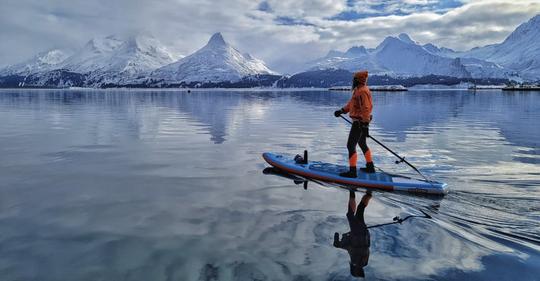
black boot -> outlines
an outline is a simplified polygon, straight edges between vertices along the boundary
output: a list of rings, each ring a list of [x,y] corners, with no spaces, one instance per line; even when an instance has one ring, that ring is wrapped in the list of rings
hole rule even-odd
[[[360,168],[361,171],[367,173],[375,173],[374,165],[373,162],[369,162],[367,163],[366,164],[366,168]]]
[[[339,237],[339,233],[335,232],[334,234],[334,238],[333,245],[335,247],[339,247],[340,245]]]
[[[357,172],[356,167],[350,167],[348,172],[344,172],[340,173],[340,176],[345,177],[352,178],[356,178],[357,176]]]

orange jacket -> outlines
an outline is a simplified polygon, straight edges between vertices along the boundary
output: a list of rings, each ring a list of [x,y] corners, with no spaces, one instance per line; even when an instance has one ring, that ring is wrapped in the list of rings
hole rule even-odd
[[[366,70],[355,74],[354,79],[358,81],[359,86],[354,89],[352,97],[349,101],[342,109],[343,113],[348,113],[351,118],[367,123],[371,122],[371,115],[373,106],[371,93],[367,85],[367,78],[368,74]]]

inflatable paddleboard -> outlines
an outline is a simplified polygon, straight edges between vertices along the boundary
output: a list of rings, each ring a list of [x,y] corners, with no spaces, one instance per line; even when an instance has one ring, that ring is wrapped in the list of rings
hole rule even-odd
[[[357,178],[349,178],[340,176],[339,173],[349,170],[348,166],[339,165],[315,161],[304,162],[295,161],[294,157],[280,154],[268,153],[263,153],[263,157],[267,163],[278,169],[291,174],[322,181],[358,187],[380,189],[390,191],[399,191],[415,193],[444,195],[448,193],[447,183],[417,179],[404,176],[391,174],[379,171],[369,174],[358,169],[357,174]]]

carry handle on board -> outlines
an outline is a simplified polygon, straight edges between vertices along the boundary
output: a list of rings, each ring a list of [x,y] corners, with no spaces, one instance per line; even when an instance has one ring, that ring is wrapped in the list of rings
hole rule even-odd
[[[372,136],[368,134],[369,139],[370,138],[378,144],[390,152],[400,160],[394,162],[397,164],[404,162],[414,170],[428,182],[430,183],[433,181],[431,180],[430,180],[425,176],[414,166],[406,160],[405,161],[405,157],[402,157],[396,153],[379,141]],[[342,118],[347,122],[352,125],[353,123],[342,115],[338,115]]]

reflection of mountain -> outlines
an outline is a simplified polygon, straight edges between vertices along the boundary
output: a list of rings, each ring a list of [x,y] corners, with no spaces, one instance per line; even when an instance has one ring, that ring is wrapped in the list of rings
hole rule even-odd
[[[118,113],[128,110],[127,104],[135,104],[149,109],[154,105],[179,111],[187,114],[194,120],[201,123],[211,136],[213,143],[223,143],[227,135],[227,128],[233,120],[233,113],[239,110],[249,110],[255,103],[267,105],[272,109],[275,102],[280,102],[279,109],[292,118],[310,118],[322,125],[334,126],[335,120],[331,116],[334,108],[338,108],[344,105],[350,97],[348,93],[322,91],[282,92],[257,92],[195,91],[190,93],[167,91],[137,92],[108,92],[97,94],[92,91],[49,91],[38,95],[25,91],[18,91],[11,94],[4,93],[0,98],[4,104],[9,100],[20,103],[23,95],[26,102],[33,103],[45,102],[86,105],[97,104],[115,108],[111,110]],[[406,93],[374,93],[374,113],[373,130],[403,142],[414,129],[422,127],[425,133],[432,124],[439,123],[451,129],[452,124],[447,123],[452,119],[456,122],[466,122],[470,120],[476,123],[486,124],[493,129],[499,129],[501,134],[509,141],[517,145],[535,149],[527,153],[538,154],[540,131],[533,122],[522,122],[518,120],[527,120],[540,111],[537,93],[521,93],[517,94],[488,91],[473,93],[466,91],[410,91]],[[316,111],[315,116],[306,116],[302,111]],[[159,120],[145,120],[155,126]],[[141,126],[141,120],[135,120],[135,126]],[[241,116],[233,121],[242,122]]]
[[[93,91],[64,91],[60,90],[48,91],[38,94],[34,92],[24,90],[7,93],[0,95],[1,103],[16,103],[27,102],[33,104],[46,103],[85,106],[100,106],[99,110],[121,114],[130,115],[128,119],[137,118],[130,123],[130,134],[142,135],[142,126],[150,130],[155,130],[165,116],[154,115],[156,107],[172,109],[186,114],[201,125],[211,135],[210,139],[216,144],[223,143],[227,134],[227,124],[230,120],[231,111],[241,104],[254,99],[247,97],[241,93],[212,91],[208,92],[176,92],[170,91],[120,92],[116,91],[97,93]],[[131,105],[143,108],[134,114],[130,113]],[[148,118],[144,115],[153,115]]]
[[[540,120],[540,92],[520,93],[509,93],[503,92],[502,94],[490,93],[482,94],[478,94],[473,97],[473,103],[469,103],[465,105],[464,110],[469,114],[474,111],[475,115],[474,118],[481,120],[500,130],[500,134],[509,142],[515,145],[531,149],[530,151],[520,151],[523,153],[535,156],[535,158],[521,158],[516,160],[520,162],[528,162],[539,163],[540,147],[540,130],[537,123],[529,120]]]
[[[426,127],[439,121],[446,121],[460,114],[463,106],[470,97],[466,92],[462,95],[453,91],[441,91],[436,93],[418,92],[413,92],[405,94],[391,95],[393,94],[379,95],[375,94],[375,102],[378,105],[374,113],[375,125],[381,128],[381,132],[385,134],[393,135],[400,141],[404,141],[409,131],[418,126]]]
[[[406,93],[373,93],[374,105],[374,116],[373,127],[378,129],[379,133],[389,136],[394,136],[400,141],[404,141],[409,133],[416,127],[429,127],[435,123],[447,123],[452,119],[462,122],[469,120],[486,124],[494,129],[499,129],[501,134],[510,142],[517,145],[536,149],[534,153],[539,154],[540,140],[540,131],[535,123],[519,120],[530,120],[532,115],[537,115],[540,110],[539,93],[508,93],[497,91],[483,91],[475,94],[469,91],[423,90],[421,91],[410,91]],[[347,102],[350,94],[335,92],[315,91],[313,92],[294,92],[289,94],[298,102],[321,108],[321,114],[329,114],[333,112],[329,107],[339,108]],[[452,124],[445,124],[450,128]]]
[[[406,138],[407,131],[417,126],[431,124],[435,122],[455,117],[462,112],[462,107],[471,97],[466,91],[462,94],[458,94],[454,91],[420,91],[418,92],[412,91],[405,93],[384,93],[376,92],[372,93],[374,101],[373,124],[373,128],[379,128],[382,133],[396,137],[401,141]],[[301,92],[290,94],[298,102],[317,107],[331,107],[336,109],[345,105],[350,97],[349,93],[318,91],[313,92]],[[329,109],[324,109],[329,112],[320,112],[332,116],[333,110]]]
[[[307,191],[287,180],[256,173],[263,166],[260,151],[284,151],[296,153],[308,148],[312,159],[336,162],[346,160],[346,124],[331,114],[348,99],[349,93],[314,92],[236,92],[218,91],[189,93],[176,91],[0,91],[0,166],[1,170],[0,239],[0,261],[6,270],[2,280],[59,280],[68,275],[75,280],[95,279],[96,275],[119,279],[128,275],[143,280],[175,280],[180,279],[211,280],[350,280],[347,252],[332,250],[332,233],[348,231],[345,213],[346,193],[335,188],[310,185]],[[372,200],[365,219],[368,225],[390,222],[395,215],[419,214],[418,207],[433,215],[431,220],[413,219],[405,223],[378,228],[371,232],[371,254],[366,273],[368,279],[401,280],[451,279],[456,280],[497,279],[501,269],[510,273],[498,279],[513,280],[512,272],[525,272],[523,279],[532,280],[538,275],[538,225],[534,210],[538,195],[538,166],[511,162],[511,155],[517,148],[506,140],[538,147],[539,131],[535,126],[540,113],[539,93],[514,94],[497,91],[458,92],[428,90],[404,93],[374,93],[377,112],[375,132],[406,132],[407,156],[417,156],[419,169],[437,162],[428,174],[448,182],[453,191],[441,201],[386,192]],[[131,258],[127,264],[111,269],[110,263],[125,255]],[[218,146],[208,141],[221,138],[227,141]],[[50,255],[51,249],[64,247],[60,254]],[[40,271],[27,271],[29,266],[39,265]],[[387,143],[393,148],[396,143],[391,138]],[[425,147],[433,150],[422,157]],[[74,259],[79,266],[71,266]]]
[[[241,95],[227,92],[193,92],[189,94],[181,94],[177,96],[178,100],[174,106],[184,112],[188,113],[199,122],[203,123],[207,127],[213,142],[217,144],[223,143],[225,140],[227,123],[229,120],[229,111],[241,103],[243,99]]]
[[[540,131],[535,123],[519,120],[531,120],[531,115],[540,112],[540,104],[533,100],[540,97],[535,94],[510,94],[497,91],[493,92],[482,92],[475,94],[465,91],[458,92],[452,91],[440,91],[435,93],[419,92],[411,92],[404,94],[375,95],[376,110],[374,116],[376,126],[381,128],[381,132],[393,134],[400,140],[404,140],[409,133],[416,127],[424,127],[423,131],[427,131],[429,127],[435,123],[441,122],[451,130],[453,126],[451,122],[467,122],[471,125],[480,124],[499,130],[506,140],[517,145],[532,148],[540,148]]]

